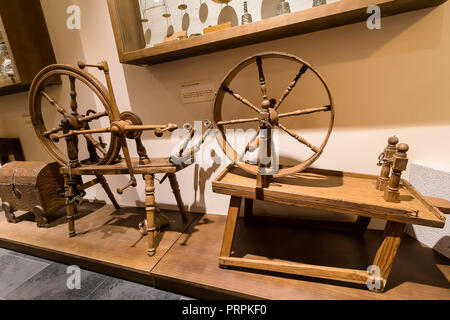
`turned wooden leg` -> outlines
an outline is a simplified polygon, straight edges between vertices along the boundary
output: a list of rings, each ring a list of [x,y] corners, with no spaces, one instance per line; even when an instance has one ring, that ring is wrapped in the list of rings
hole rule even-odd
[[[156,229],[155,224],[155,196],[154,175],[152,174],[147,174],[144,176],[145,182],[145,190],[146,194],[145,199],[146,208],[147,224],[148,251],[148,255],[151,256],[155,255],[156,251],[155,242]]]
[[[73,237],[76,235],[75,228],[75,220],[76,210],[74,202],[72,200],[74,193],[71,186],[68,183],[70,179],[69,175],[64,175],[65,195],[67,218],[67,220],[69,233],[69,237]]]
[[[40,206],[35,206],[33,209],[33,213],[35,217],[35,221],[37,225],[38,228],[46,227],[48,222],[47,218],[45,217],[45,213],[44,209]]]
[[[183,221],[187,221],[187,216],[184,208],[184,204],[182,200],[182,199],[178,182],[175,174],[173,173],[168,174],[168,175],[170,182],[171,187],[176,199],[176,200],[180,213],[182,217]]]
[[[252,222],[253,214],[253,199],[247,198],[245,198],[244,203],[244,223],[247,224],[251,223]]]
[[[111,190],[107,182],[105,177],[102,175],[97,175],[96,177],[99,182],[103,188],[113,205],[114,205],[115,209],[119,210],[120,208],[120,207],[116,200],[114,195]]]
[[[405,224],[391,221],[388,221],[385,228],[382,242],[377,252],[374,260],[373,265],[379,268],[379,273],[380,281],[379,286],[372,289],[372,291],[383,292],[385,288],[393,263],[395,257],[399,246],[401,242],[401,237],[403,233],[405,228]]]
[[[230,257],[231,253],[232,245],[235,233],[238,218],[242,200],[243,198],[239,197],[231,196],[227,219],[224,234],[220,256],[223,257]]]
[[[368,226],[371,220],[371,218],[370,217],[358,216],[357,220],[355,224],[355,233],[358,235],[363,235],[367,229]]]
[[[3,211],[4,209],[6,219],[8,223],[17,223],[17,219],[14,214],[14,210],[10,205],[8,202],[3,202],[2,205]]]

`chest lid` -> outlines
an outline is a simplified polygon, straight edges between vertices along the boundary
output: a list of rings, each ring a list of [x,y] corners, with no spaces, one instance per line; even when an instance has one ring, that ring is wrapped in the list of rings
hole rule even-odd
[[[0,168],[0,185],[9,185],[13,184],[18,185],[37,185],[38,182],[41,175],[47,172],[58,172],[59,165],[56,163],[49,163],[34,161],[14,161],[6,164]]]

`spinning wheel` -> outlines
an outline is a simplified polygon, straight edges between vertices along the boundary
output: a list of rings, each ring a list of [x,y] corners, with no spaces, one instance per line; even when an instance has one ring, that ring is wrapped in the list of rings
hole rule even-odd
[[[295,56],[283,53],[270,52],[256,55],[248,58],[232,69],[223,81],[216,96],[214,104],[214,121],[221,134],[217,135],[221,146],[227,156],[238,166],[249,173],[258,176],[269,176],[278,177],[293,174],[304,170],[313,164],[322,153],[327,143],[333,127],[334,119],[334,110],[331,93],[323,77],[312,67],[306,62]],[[270,164],[262,165],[261,160],[263,156],[271,157],[272,129],[279,129],[285,132],[297,141],[311,150],[314,154],[306,160],[288,168],[282,168],[277,172],[271,172],[266,169]],[[329,100],[326,105],[300,109],[292,112],[280,113],[282,104],[308,71],[318,78],[326,91]],[[326,137],[320,146],[316,146],[311,143],[291,129],[282,124],[283,118],[302,116],[320,112],[328,112],[330,120]],[[299,65],[297,74],[277,100],[268,96],[264,63],[267,59],[279,59],[293,61]],[[235,77],[245,68],[253,64],[257,68],[262,96],[260,108],[241,95],[230,86]],[[246,146],[243,154],[239,154],[230,144],[225,134],[225,128],[228,126],[251,122],[259,124],[259,132],[252,136]],[[254,111],[256,117],[243,119],[226,120],[222,119],[224,99],[225,95],[230,95],[245,107]],[[258,165],[253,165],[243,161],[245,154],[259,148]]]
[[[29,102],[31,119],[38,138],[44,147],[57,162],[64,166],[78,166],[78,137],[74,136],[66,136],[67,154],[56,144],[62,137],[57,134],[68,134],[70,130],[88,130],[92,121],[108,116],[110,123],[120,119],[118,111],[113,105],[110,99],[107,89],[96,79],[88,73],[67,65],[52,65],[43,69],[35,78],[30,89]],[[118,137],[111,134],[109,146],[107,146],[101,141],[96,141],[90,132],[82,134],[86,141],[90,157],[88,163],[95,164],[110,164],[116,159],[120,149],[120,145]],[[70,111],[63,107],[53,98],[47,92],[47,86],[51,79],[57,77],[68,78],[70,83]],[[99,100],[103,109],[98,112],[88,110],[85,115],[79,114],[77,99],[76,85],[77,81],[82,83],[88,87],[95,95]],[[62,117],[60,125],[55,128],[47,128],[45,124],[42,112],[42,100],[48,101]]]
[[[157,208],[155,204],[155,174],[162,173],[168,177],[180,211],[183,222],[187,221],[186,215],[175,173],[185,167],[175,163],[168,158],[148,158],[146,149],[142,143],[141,138],[144,131],[153,131],[157,137],[162,137],[165,132],[171,132],[178,128],[175,124],[157,125],[144,125],[141,119],[135,114],[127,111],[120,114],[117,107],[107,62],[103,61],[97,65],[89,65],[82,62],[78,62],[78,69],[67,65],[52,65],[45,68],[37,75],[32,84],[29,96],[29,105],[32,121],[38,138],[49,153],[63,167],[59,170],[64,176],[69,236],[75,236],[76,205],[79,199],[85,195],[85,190],[97,184],[101,184],[117,210],[119,207],[103,175],[129,174],[130,178],[128,183],[121,188],[117,188],[117,193],[121,194],[127,189],[138,185],[134,174],[142,174],[145,181],[146,222],[140,225],[147,227],[142,232],[148,234],[148,255],[154,255],[156,251],[156,232],[159,227],[168,223],[167,219],[155,215]],[[49,94],[48,85],[53,77],[59,77],[63,80],[69,81],[70,109],[65,107]],[[100,102],[100,111],[87,110],[84,114],[79,109],[77,97],[78,82],[85,85],[89,90]],[[43,113],[43,100],[47,102],[62,117],[59,126],[53,128],[48,128],[45,123]],[[104,72],[107,88],[102,85],[98,80],[84,70],[87,67],[94,67]],[[79,161],[79,136],[85,139],[89,158]],[[139,158],[135,160],[131,158],[127,143],[127,139],[135,141]],[[109,121],[109,126],[91,128],[95,121],[106,117]],[[101,138],[97,139],[93,136],[97,134],[109,134],[109,146]],[[81,180],[83,175],[93,175],[97,177],[93,180],[85,183]],[[60,147],[59,141],[65,141],[66,149]],[[118,154],[122,150],[123,158]],[[198,150],[194,148],[192,154]]]

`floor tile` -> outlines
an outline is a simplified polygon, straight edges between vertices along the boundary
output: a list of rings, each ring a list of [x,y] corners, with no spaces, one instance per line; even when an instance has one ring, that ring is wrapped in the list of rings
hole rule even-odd
[[[90,300],[179,300],[185,297],[171,293],[163,291],[147,286],[115,278],[109,278],[104,282],[93,292],[86,298]]]
[[[13,251],[9,251],[9,254],[20,257],[26,259],[46,263],[49,265],[53,263],[53,261],[48,260],[38,257],[26,254],[19,252]]]
[[[86,298],[89,294],[103,282],[107,277],[103,275],[85,270],[81,270],[81,274],[80,289],[76,289],[70,290],[67,286],[67,280],[74,274],[67,274],[67,266],[59,263],[53,263],[31,278],[16,289],[6,296],[6,299],[19,300],[78,300]]]
[[[17,288],[44,269],[50,264],[42,262],[27,259],[7,253],[0,256],[0,298],[4,298],[11,292]]]

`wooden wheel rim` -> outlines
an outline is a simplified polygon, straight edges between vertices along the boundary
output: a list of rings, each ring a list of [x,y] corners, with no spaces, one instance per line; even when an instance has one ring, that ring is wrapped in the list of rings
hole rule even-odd
[[[107,90],[98,80],[88,73],[77,69],[68,65],[62,65],[55,64],[47,67],[40,71],[33,81],[29,93],[29,110],[33,126],[40,142],[50,155],[59,163],[64,166],[69,165],[69,159],[57,146],[50,137],[45,137],[44,133],[46,130],[42,114],[41,104],[42,100],[41,90],[45,89],[46,81],[52,77],[63,75],[73,77],[86,85],[97,96],[104,107],[110,121],[111,122],[119,120],[119,111],[113,109]],[[107,154],[96,164],[111,164],[115,159],[120,151],[120,141],[115,135],[111,134]]]
[[[237,65],[226,75],[219,88],[214,101],[214,124],[220,133],[216,135],[218,142],[226,156],[238,166],[248,173],[253,175],[257,175],[258,171],[257,165],[247,164],[239,161],[239,155],[228,142],[224,130],[224,125],[218,125],[218,122],[222,121],[222,110],[223,100],[226,93],[222,88],[224,86],[228,87],[240,71],[251,64],[256,63],[257,58],[261,58],[262,60],[275,58],[294,61],[305,66],[314,73],[316,77],[320,80],[325,89],[328,96],[330,111],[330,120],[328,130],[326,136],[319,149],[319,151],[303,162],[293,167],[285,168],[281,168],[273,177],[278,177],[290,175],[303,171],[312,165],[319,157],[322,153],[328,141],[332,131],[334,123],[334,106],[332,96],[329,88],[321,74],[308,63],[296,56],[284,53],[276,52],[267,52],[248,57]]]

